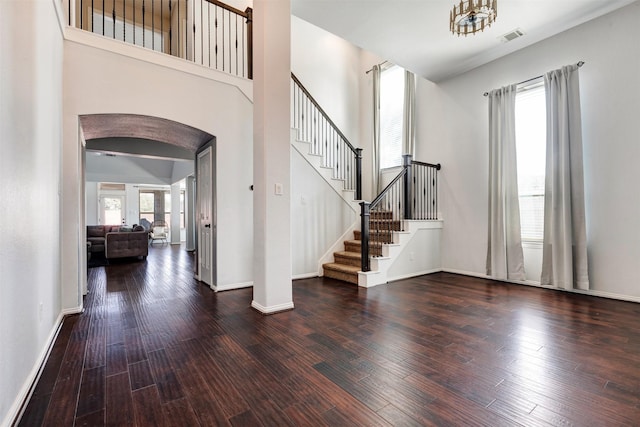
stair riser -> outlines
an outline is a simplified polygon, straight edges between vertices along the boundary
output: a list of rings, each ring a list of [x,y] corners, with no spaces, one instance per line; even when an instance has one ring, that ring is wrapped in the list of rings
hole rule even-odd
[[[361,252],[361,245],[347,242],[345,242],[345,250],[351,252]],[[381,256],[382,254],[382,248],[379,246],[371,246],[369,250],[370,256]]]
[[[371,240],[384,243],[393,243],[393,239],[392,232],[375,232],[371,233],[370,231],[370,240]],[[355,240],[361,240],[361,233],[358,229],[354,231],[354,236]]]
[[[370,220],[369,224],[370,230],[375,231],[375,230],[386,231],[402,231],[401,221],[394,221],[374,220]]]
[[[334,271],[335,270],[324,269],[324,276],[327,277],[347,282],[358,285],[358,277],[357,273],[350,273]]]
[[[389,211],[371,211],[370,214],[370,218],[373,219],[393,219],[393,213]]]
[[[357,258],[345,257],[338,254],[334,254],[334,258],[335,262],[336,263],[355,266],[357,267],[361,266],[361,260]]]

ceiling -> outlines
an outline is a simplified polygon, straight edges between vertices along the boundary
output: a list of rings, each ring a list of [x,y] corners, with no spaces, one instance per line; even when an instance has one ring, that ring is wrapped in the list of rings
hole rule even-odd
[[[293,14],[354,44],[434,82],[442,81],[462,73],[631,3],[636,0],[498,0],[496,22],[489,28],[474,35],[457,37],[451,34],[449,28],[449,15],[455,0],[291,0]],[[502,42],[502,35],[517,29],[523,30],[525,35],[510,42]]]

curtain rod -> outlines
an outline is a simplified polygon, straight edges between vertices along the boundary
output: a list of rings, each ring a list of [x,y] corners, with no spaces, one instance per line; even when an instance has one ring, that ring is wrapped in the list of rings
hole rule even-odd
[[[520,85],[543,77],[543,75],[540,75],[520,82],[515,85]],[[582,67],[585,63],[584,61],[580,61],[576,64],[578,67]],[[486,92],[483,94],[485,97],[489,95],[489,92]]]
[[[386,60],[382,62],[376,65],[381,66],[390,62],[387,60]],[[369,72],[373,71],[373,68],[372,68],[368,70],[364,73],[366,74],[371,73]]]

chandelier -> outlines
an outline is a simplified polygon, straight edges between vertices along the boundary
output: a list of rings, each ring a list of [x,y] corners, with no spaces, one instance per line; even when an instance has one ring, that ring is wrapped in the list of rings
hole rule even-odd
[[[489,27],[495,20],[497,16],[497,0],[461,0],[459,5],[454,5],[453,9],[450,14],[450,29],[453,34],[462,35],[474,34],[479,31],[483,31],[485,27]]]

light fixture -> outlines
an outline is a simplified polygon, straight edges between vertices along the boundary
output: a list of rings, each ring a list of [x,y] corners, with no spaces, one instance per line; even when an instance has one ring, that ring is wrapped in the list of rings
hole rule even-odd
[[[462,35],[474,34],[479,31],[483,31],[487,27],[491,26],[497,16],[497,0],[461,0],[459,5],[454,5],[453,9],[450,14],[450,29],[453,34]]]

